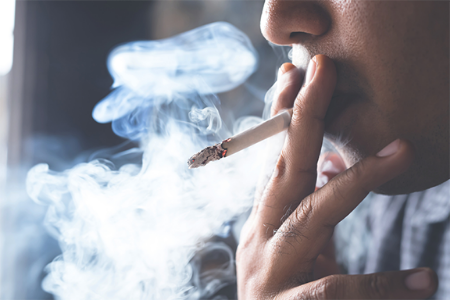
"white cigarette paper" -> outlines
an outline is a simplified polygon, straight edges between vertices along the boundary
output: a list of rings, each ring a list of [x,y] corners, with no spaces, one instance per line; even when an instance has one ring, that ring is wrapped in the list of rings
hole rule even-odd
[[[218,160],[224,157],[227,157],[264,140],[276,134],[281,132],[289,127],[292,115],[292,109],[289,109],[265,121],[260,124],[242,132],[225,140],[221,143],[208,147],[193,155],[188,161],[189,168],[197,168],[205,165],[212,161]]]

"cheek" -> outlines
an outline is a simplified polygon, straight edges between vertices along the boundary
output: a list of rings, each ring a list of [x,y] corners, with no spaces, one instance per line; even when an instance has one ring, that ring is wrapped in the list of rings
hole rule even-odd
[[[373,102],[377,107],[379,115],[388,126],[391,132],[399,137],[412,138],[416,135],[427,134],[424,130],[437,122],[437,116],[443,112],[449,112],[442,105],[443,95],[448,93],[448,66],[443,77],[438,70],[442,63],[434,56],[429,55],[429,50],[425,44],[416,44],[408,42],[413,39],[414,33],[403,30],[405,39],[400,43],[395,44],[391,47],[374,46],[376,61],[368,60],[366,73],[370,81],[370,85],[373,91]],[[445,78],[447,83],[443,83],[441,78]]]
[[[384,1],[357,1],[351,5],[346,1],[334,1],[337,13],[342,15],[336,19],[341,39],[341,44],[347,56],[351,58],[351,62],[357,74],[364,78],[367,84],[366,90],[370,97],[371,105],[361,111],[361,116],[356,124],[361,125],[353,131],[355,135],[359,135],[359,128],[363,128],[367,133],[385,136],[381,140],[369,141],[370,146],[362,150],[366,153],[370,153],[392,135],[396,135],[413,131],[422,126],[421,121],[415,123],[410,120],[411,115],[425,114],[421,107],[424,87],[422,83],[412,80],[423,78],[423,70],[427,68],[426,61],[430,59],[425,56],[423,45],[416,45],[417,30],[411,24],[411,19],[403,16],[413,14],[416,5],[412,4]]]
[[[354,164],[370,155],[374,155],[387,144],[396,138],[396,133],[392,131],[389,120],[386,118],[378,105],[370,100],[365,100],[351,107],[348,113],[352,116],[342,129],[342,135],[334,135],[332,139],[331,136],[327,136],[333,140],[339,152],[342,156],[347,167],[353,166]]]

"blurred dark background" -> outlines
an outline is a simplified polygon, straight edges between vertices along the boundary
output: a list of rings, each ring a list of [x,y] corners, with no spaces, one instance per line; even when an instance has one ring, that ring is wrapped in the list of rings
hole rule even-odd
[[[75,149],[64,149],[76,152],[82,150],[116,145],[122,141],[110,129],[110,124],[98,124],[91,117],[92,110],[96,103],[110,92],[112,80],[106,67],[106,59],[109,53],[116,45],[135,40],[152,39],[149,14],[154,2],[140,1],[18,1],[16,8],[16,19],[14,63],[12,73],[11,110],[19,116],[11,121],[21,122],[20,126],[11,126],[12,131],[21,130],[11,134],[9,144],[9,163],[23,162],[24,156],[34,164],[47,157],[40,157],[44,151],[36,148],[30,140],[40,136],[60,137],[70,143],[70,139],[76,139]],[[64,156],[76,153],[59,153]],[[22,141],[16,141],[16,136],[20,136]]]
[[[59,150],[55,143],[47,143],[45,139],[54,137],[65,146],[72,145],[62,153],[61,166],[54,162],[49,165],[57,169],[68,167],[62,162],[73,160],[77,153],[98,148],[114,146],[123,141],[110,130],[110,124],[98,124],[91,117],[92,110],[96,103],[109,93],[112,80],[106,67],[106,60],[109,53],[116,45],[132,41],[165,38],[216,21],[228,21],[249,35],[260,56],[260,70],[248,80],[253,92],[250,97],[262,99],[265,91],[272,85],[275,72],[275,59],[272,49],[262,36],[259,29],[259,19],[263,4],[263,0],[243,1],[197,1],[17,1],[16,11],[14,65],[10,77],[10,130],[8,146],[8,160],[10,165],[27,162],[31,164],[48,160],[46,154]],[[221,96],[224,107],[231,107],[241,115],[260,114],[262,102],[253,102],[243,87]],[[51,149],[44,151],[39,148],[51,145]],[[52,153],[51,158],[56,158]]]
[[[48,163],[51,169],[62,170],[88,158],[93,151],[118,145],[124,141],[113,133],[109,124],[97,124],[91,116],[94,105],[110,92],[112,83],[106,64],[107,55],[117,45],[131,41],[165,38],[216,21],[228,21],[248,35],[260,56],[260,68],[245,85],[220,96],[225,110],[233,110],[236,118],[242,115],[261,115],[264,93],[274,81],[277,62],[272,49],[259,32],[259,19],[263,4],[262,0],[242,1],[214,0],[192,1],[16,1],[13,68],[8,77],[8,123],[7,160],[8,168],[5,197],[2,201],[1,217],[3,248],[1,260],[1,274],[0,299],[53,299],[41,289],[41,282],[45,275],[44,267],[60,253],[57,242],[47,234],[42,224],[46,208],[30,201],[25,192],[24,183],[27,170],[33,165],[43,162]],[[223,292],[233,294],[233,288]]]

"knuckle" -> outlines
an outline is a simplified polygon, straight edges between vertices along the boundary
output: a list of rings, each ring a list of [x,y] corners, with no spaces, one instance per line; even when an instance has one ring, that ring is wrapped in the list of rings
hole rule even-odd
[[[372,298],[377,299],[384,299],[388,297],[389,293],[389,281],[386,277],[379,274],[372,274],[374,275],[367,276],[367,281],[365,285],[367,290],[366,291],[367,295]]]
[[[301,201],[298,207],[294,212],[295,220],[298,223],[306,223],[312,216],[314,212],[314,208],[312,204],[312,199],[316,196],[310,196]]]
[[[307,112],[305,106],[306,99],[302,92],[297,97],[294,103],[293,108],[293,116],[292,114],[291,124],[295,125],[300,124],[303,118],[303,117]]]
[[[271,242],[272,246],[273,253],[280,254],[291,254],[291,250],[295,251],[295,247],[293,243],[300,243],[302,236],[301,232],[298,230],[292,221],[288,219],[278,230],[274,231],[275,235]]]
[[[308,168],[291,168],[290,173],[289,171],[290,176],[292,173],[292,178],[297,178],[301,177],[306,179],[304,180],[315,179],[317,178],[317,170],[315,166],[314,167]]]
[[[280,169],[279,176],[280,177],[286,173],[288,178],[294,178],[296,179],[300,177],[304,178],[304,177],[313,179],[315,180],[317,176],[317,169],[316,165],[306,168],[295,163],[295,157],[297,156],[295,148],[295,144],[297,143],[295,133],[293,134],[288,134],[286,147],[282,150],[279,163],[281,162],[283,169]]]
[[[274,232],[274,236],[270,242],[271,247],[269,247],[270,251],[270,255],[274,257],[278,257],[288,255],[297,255],[297,245],[301,244],[303,238],[305,237],[301,231],[294,224],[291,220],[287,220],[279,229]],[[303,257],[302,260],[306,260]]]
[[[279,229],[275,231],[275,239],[273,240],[274,250],[278,252],[282,249],[286,249],[286,243],[293,247],[290,247],[295,249],[292,243],[300,243],[301,239],[306,238],[306,237],[302,232],[304,228],[308,226],[308,223],[314,213],[314,208],[309,197],[300,202],[300,203],[296,209],[292,211],[292,212]]]
[[[302,119],[306,116],[307,117],[319,122],[320,125],[323,121],[323,118],[317,114],[311,104],[305,96],[305,93],[299,93],[294,104],[294,114],[293,114],[291,122],[295,124],[300,124]]]

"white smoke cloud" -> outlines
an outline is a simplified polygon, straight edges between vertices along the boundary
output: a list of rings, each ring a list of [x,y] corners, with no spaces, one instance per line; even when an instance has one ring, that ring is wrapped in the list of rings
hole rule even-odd
[[[257,68],[257,54],[246,36],[228,23],[213,23],[166,40],[128,43],[113,50],[107,63],[114,80],[114,90],[95,107],[93,117],[99,122],[111,122],[116,134],[139,142],[139,148],[109,156],[109,160],[97,159],[58,173],[41,164],[31,169],[27,178],[28,193],[35,201],[49,206],[45,221],[50,232],[59,242],[63,253],[46,267],[49,273],[43,283],[43,288],[60,299],[68,300],[93,299],[197,299],[211,296],[220,288],[235,281],[234,260],[232,251],[227,245],[209,240],[215,235],[228,235],[229,222],[251,207],[260,168],[262,146],[258,145],[204,168],[187,169],[187,160],[194,153],[233,134],[222,126],[218,108],[219,100],[214,94],[232,89],[243,83]],[[260,118],[250,117],[239,121],[235,130],[239,131],[260,122]],[[136,153],[142,154],[142,162],[135,163]],[[208,261],[214,261],[214,268]]]

